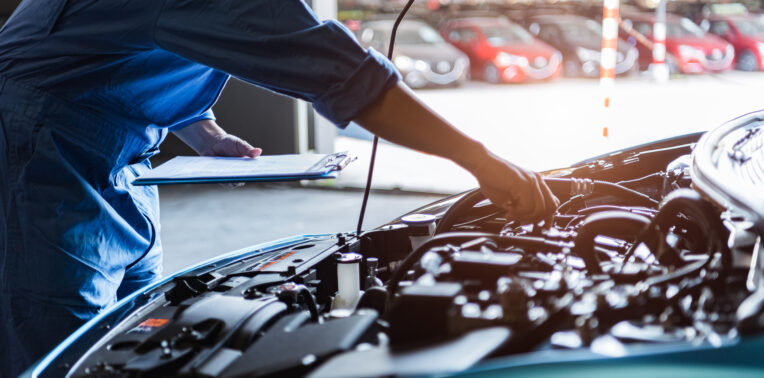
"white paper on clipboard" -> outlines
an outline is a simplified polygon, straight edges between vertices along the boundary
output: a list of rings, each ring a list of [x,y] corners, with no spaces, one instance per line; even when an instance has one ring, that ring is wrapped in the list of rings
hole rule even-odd
[[[221,157],[179,156],[172,159],[136,179],[132,184],[139,185],[171,184],[178,183],[217,183],[249,181],[286,181],[304,179],[332,178],[336,176],[330,173],[339,171],[354,159],[346,152],[327,155],[317,154],[266,155],[255,158],[239,157]]]

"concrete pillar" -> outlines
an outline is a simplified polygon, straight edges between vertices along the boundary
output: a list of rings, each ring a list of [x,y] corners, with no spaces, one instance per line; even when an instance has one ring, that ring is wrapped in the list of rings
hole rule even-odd
[[[604,101],[604,124],[602,130],[602,136],[607,138],[610,134],[610,111],[612,93],[615,82],[617,57],[619,6],[619,0],[604,0],[603,5],[602,35],[601,52],[600,87],[603,93]]]
[[[666,63],[666,47],[665,43],[666,37],[666,0],[660,0],[660,1],[656,10],[656,18],[653,29],[653,63],[651,68],[655,81],[661,83],[667,82],[670,74],[668,65]]]
[[[330,153],[334,152],[334,140],[337,134],[337,129],[332,123],[314,111],[311,111],[313,119],[313,134],[312,132],[313,139],[311,144],[317,153]],[[312,0],[312,8],[320,20],[336,19],[337,15],[337,0]]]

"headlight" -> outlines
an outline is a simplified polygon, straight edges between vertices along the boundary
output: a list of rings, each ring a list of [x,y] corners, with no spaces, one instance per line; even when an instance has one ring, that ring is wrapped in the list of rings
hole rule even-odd
[[[678,48],[678,52],[680,56],[686,59],[691,58],[699,59],[700,58],[704,56],[703,52],[694,47],[685,45],[679,45]]]
[[[513,55],[503,52],[499,52],[495,58],[495,62],[502,66],[516,65],[524,67],[528,66],[528,59],[525,57]]]
[[[416,60],[414,63],[414,67],[416,70],[421,72],[426,71],[430,69],[430,65],[428,62],[421,60]]]
[[[466,57],[462,56],[458,58],[457,58],[454,65],[457,68],[464,68],[469,66],[469,59]]]
[[[729,57],[733,56],[734,52],[734,47],[730,44],[728,44],[725,50],[726,54],[724,55]],[[757,46],[758,48],[758,45]]]
[[[580,47],[576,47],[576,54],[581,61],[599,61],[601,57],[601,51],[592,50]]]
[[[411,71],[414,66],[414,61],[410,58],[407,56],[403,55],[399,55],[394,59],[394,63],[398,68],[399,70],[404,71]]]

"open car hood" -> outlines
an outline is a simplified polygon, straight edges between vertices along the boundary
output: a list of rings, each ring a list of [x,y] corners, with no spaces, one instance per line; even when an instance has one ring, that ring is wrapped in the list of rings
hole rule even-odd
[[[764,344],[764,281],[760,250],[764,227],[764,196],[760,195],[764,176],[764,111],[743,116],[703,136],[696,134],[664,140],[596,157],[544,175],[553,191],[563,201],[551,225],[522,224],[508,218],[476,191],[448,197],[363,234],[307,235],[255,246],[202,263],[131,295],[86,324],[27,372],[26,376],[115,377],[159,376],[228,377],[274,376],[349,377],[495,374],[614,375],[625,371],[638,375],[754,376],[764,365],[759,356]]]

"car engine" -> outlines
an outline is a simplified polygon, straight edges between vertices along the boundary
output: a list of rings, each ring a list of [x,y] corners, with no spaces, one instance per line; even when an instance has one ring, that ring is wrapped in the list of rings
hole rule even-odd
[[[740,190],[764,182],[764,137],[757,117],[737,121],[724,134],[705,136],[708,164],[699,157],[698,133],[614,153],[544,174],[549,186],[562,202],[551,220],[527,225],[509,218],[477,190],[448,198],[363,234],[346,233],[306,237],[266,247],[191,270],[141,294],[103,318],[79,338],[80,349],[70,347],[56,359],[58,372],[74,377],[135,377],[152,376],[227,377],[284,376],[341,377],[447,374],[462,371],[495,358],[571,350],[586,350],[604,356],[619,357],[635,348],[674,344],[721,346],[764,328],[759,231],[755,214],[740,201],[725,200],[704,175]],[[711,173],[714,169],[731,172],[726,176]]]

